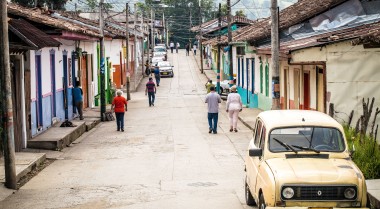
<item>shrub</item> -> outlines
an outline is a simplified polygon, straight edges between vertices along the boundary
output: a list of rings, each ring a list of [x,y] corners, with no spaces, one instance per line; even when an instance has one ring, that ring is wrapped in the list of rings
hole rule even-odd
[[[346,138],[351,152],[354,144],[355,150],[353,154],[352,159],[362,172],[366,179],[375,179],[380,178],[380,148],[378,144],[374,139],[367,136],[364,137],[364,140],[360,141],[360,134],[356,133],[354,129],[347,126],[344,127],[345,133]]]

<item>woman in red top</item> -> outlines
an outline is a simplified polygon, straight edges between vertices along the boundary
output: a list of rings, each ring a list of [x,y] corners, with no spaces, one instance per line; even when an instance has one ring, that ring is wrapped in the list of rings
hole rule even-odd
[[[111,110],[115,112],[116,118],[117,127],[117,131],[120,131],[124,132],[124,115],[126,110],[127,112],[127,103],[126,99],[122,96],[121,97],[122,93],[121,91],[117,91],[117,95],[113,100]],[[125,110],[124,108],[125,105]]]

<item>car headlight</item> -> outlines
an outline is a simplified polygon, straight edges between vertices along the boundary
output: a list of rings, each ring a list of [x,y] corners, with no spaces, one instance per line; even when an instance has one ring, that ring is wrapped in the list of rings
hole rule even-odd
[[[287,187],[283,189],[282,192],[282,196],[287,199],[291,199],[294,195],[294,191],[291,187]]]
[[[344,194],[345,198],[350,199],[354,199],[356,195],[356,190],[354,188],[350,187],[348,188],[346,188],[344,192]]]

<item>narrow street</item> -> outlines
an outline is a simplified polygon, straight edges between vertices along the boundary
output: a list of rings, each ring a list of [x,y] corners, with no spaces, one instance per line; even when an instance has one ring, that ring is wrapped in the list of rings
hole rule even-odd
[[[6,209],[45,208],[96,208],[165,209],[230,209],[251,208],[245,205],[244,194],[244,157],[252,131],[239,122],[239,133],[230,133],[228,118],[224,108],[224,101],[220,108],[218,134],[208,134],[207,109],[204,103],[206,77],[200,73],[192,53],[187,57],[184,50],[180,50],[178,54],[168,52],[169,61],[174,65],[174,78],[161,78],[161,83],[157,90],[155,106],[149,107],[147,97],[144,93],[147,77],[142,81],[137,92],[132,93],[125,119],[125,132],[117,132],[115,122],[104,122],[80,138],[70,147],[64,149],[56,161],[42,171],[19,190],[0,203],[0,208]]]

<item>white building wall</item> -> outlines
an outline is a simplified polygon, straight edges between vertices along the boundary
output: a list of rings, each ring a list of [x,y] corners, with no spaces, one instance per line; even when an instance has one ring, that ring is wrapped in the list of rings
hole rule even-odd
[[[105,44],[106,56],[110,57],[109,61],[114,65],[119,65],[120,63],[120,52],[122,52],[122,39],[112,39],[114,40],[106,41],[105,40]],[[124,59],[122,61],[124,64]]]
[[[378,91],[380,84],[380,50],[377,48],[366,49],[361,45],[353,47],[349,41],[333,44],[323,47],[318,47],[307,49],[297,51],[293,53],[293,60],[297,62],[300,61],[326,61],[327,96],[327,108],[330,103],[334,103],[336,111],[341,112],[339,122],[348,121],[347,114],[354,110],[353,124],[357,122],[358,118],[362,113],[362,99],[365,98],[365,99],[374,97],[375,99],[374,107],[380,107],[380,91]],[[380,123],[380,118],[377,118],[377,123]]]
[[[28,58],[24,66],[30,70],[30,76],[31,84],[30,82],[31,94],[31,100],[35,100],[37,96],[36,93],[36,78],[35,61],[35,54],[34,50],[29,50],[31,51],[28,51],[29,56],[27,56]]]

